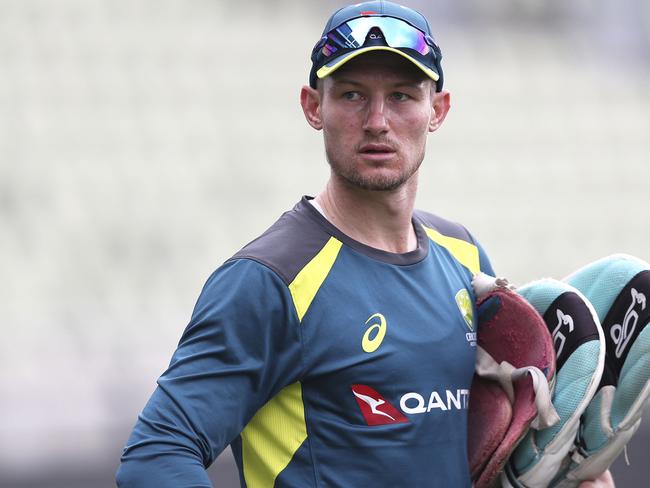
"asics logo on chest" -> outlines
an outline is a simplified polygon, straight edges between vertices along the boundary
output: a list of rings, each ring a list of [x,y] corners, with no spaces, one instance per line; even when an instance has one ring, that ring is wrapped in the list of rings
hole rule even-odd
[[[372,322],[372,324],[366,331],[362,339],[362,348],[367,353],[371,353],[377,350],[383,341],[387,330],[387,322],[385,317],[380,313],[375,313],[368,318],[365,323],[367,325]]]

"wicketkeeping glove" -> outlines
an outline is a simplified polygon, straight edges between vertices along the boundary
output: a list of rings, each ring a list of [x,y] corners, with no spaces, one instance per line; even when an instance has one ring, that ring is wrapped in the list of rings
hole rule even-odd
[[[541,314],[552,337],[556,354],[557,368],[556,381],[553,396],[553,404],[560,418],[557,424],[541,430],[530,429],[511,456],[501,477],[501,484],[505,487],[547,488],[557,476],[562,464],[573,447],[581,417],[595,393],[601,379],[605,356],[605,344],[601,325],[593,306],[578,290],[567,284],[553,279],[543,279],[518,288],[517,292],[522,296]]]
[[[613,255],[589,264],[564,280],[582,292],[591,302],[602,324],[606,345],[606,353],[604,371],[598,391],[585,411],[571,455],[562,467],[554,486],[565,488],[577,486],[581,480],[594,479],[607,469],[624,448],[639,426],[644,408],[650,395],[650,302],[650,264],[628,255]]]
[[[494,483],[511,453],[531,425],[541,429],[557,422],[558,418],[552,406],[549,383],[553,382],[555,371],[555,358],[551,336],[543,320],[531,305],[514,292],[502,286],[496,286],[494,279],[478,274],[474,281],[474,288],[479,299],[476,373],[470,394],[468,433],[468,448],[471,476],[476,488],[489,487]]]

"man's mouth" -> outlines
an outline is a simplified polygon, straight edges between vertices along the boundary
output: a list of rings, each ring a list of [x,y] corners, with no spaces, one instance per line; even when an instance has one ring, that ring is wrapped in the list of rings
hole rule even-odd
[[[396,151],[392,146],[384,144],[378,144],[374,143],[372,144],[366,144],[362,146],[359,151],[361,154],[369,156],[392,156]]]

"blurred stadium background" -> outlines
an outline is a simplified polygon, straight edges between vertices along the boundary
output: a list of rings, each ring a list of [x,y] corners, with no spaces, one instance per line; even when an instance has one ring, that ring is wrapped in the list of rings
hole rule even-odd
[[[0,455],[0,487],[111,487],[120,452],[134,421],[171,356],[205,279],[217,265],[262,231],[303,194],[317,194],[328,174],[319,136],[302,119],[297,92],[308,76],[309,54],[329,13],[345,2],[282,0],[235,2],[209,0],[0,0]],[[404,0],[429,16],[444,54],[446,86],[452,93],[454,107],[442,130],[431,137],[422,175],[418,206],[463,222],[482,240],[499,272],[520,283],[541,276],[560,277],[590,260],[614,252],[628,252],[650,260],[650,115],[650,4],[644,0],[491,0]],[[647,486],[650,419],[646,421],[629,448],[630,468],[619,459],[614,470],[619,487]],[[216,487],[237,486],[232,460],[227,450],[210,469]]]

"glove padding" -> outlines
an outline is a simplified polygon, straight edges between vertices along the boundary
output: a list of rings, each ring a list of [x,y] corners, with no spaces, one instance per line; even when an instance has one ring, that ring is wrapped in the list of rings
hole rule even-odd
[[[599,389],[584,414],[573,451],[562,467],[554,486],[565,488],[577,486],[582,480],[594,480],[610,466],[639,427],[643,411],[650,395],[650,305],[650,264],[628,255],[613,255],[589,264],[565,279],[570,284],[580,290],[592,303],[602,324],[606,345],[605,367]]]
[[[479,300],[478,311],[477,362],[476,373],[470,396],[468,430],[468,449],[471,475],[475,488],[490,487],[498,477],[510,454],[531,425],[541,428],[551,425],[558,420],[550,400],[550,389],[555,373],[555,357],[550,334],[541,316],[520,296],[502,286],[494,286],[495,289]]]
[[[568,453],[573,446],[580,422],[580,418],[594,395],[601,379],[605,356],[605,344],[601,325],[593,306],[580,292],[568,284],[553,279],[543,279],[518,288],[517,292],[527,300],[542,316],[553,339],[557,365],[556,381],[553,396],[553,404],[560,418],[558,423],[546,429],[530,430],[512,454],[501,477],[502,486],[509,487],[545,488],[551,485]]]

